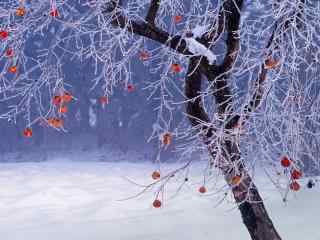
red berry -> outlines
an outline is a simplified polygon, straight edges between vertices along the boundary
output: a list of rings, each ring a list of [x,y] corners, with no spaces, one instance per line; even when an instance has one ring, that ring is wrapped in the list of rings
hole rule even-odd
[[[293,181],[290,185],[290,189],[293,191],[299,191],[300,189],[300,185],[297,181]]]
[[[0,37],[3,41],[5,39],[9,36],[9,32],[5,31],[0,31]]]
[[[14,54],[13,49],[9,48],[5,51],[7,52],[5,53],[7,57],[12,57]]]
[[[62,94],[62,98],[63,102],[68,103],[73,99],[72,95],[69,93],[65,92],[63,96]]]
[[[56,95],[56,96],[53,97],[53,101],[52,99],[54,105],[58,105],[61,104],[62,100],[61,96]]]
[[[283,157],[281,161],[281,165],[284,167],[289,167],[291,165],[291,161],[286,157]]]
[[[298,170],[294,169],[291,173],[291,175],[292,179],[296,179],[294,180],[301,178],[302,176],[302,172]]]
[[[155,208],[160,208],[162,204],[160,200],[156,199],[155,201],[154,199],[153,206]]]
[[[24,136],[29,138],[32,137],[33,133],[31,128],[26,128],[23,132],[23,134]]]
[[[59,108],[59,112],[62,113],[67,113],[68,111],[68,107],[66,106],[62,106]]]
[[[50,16],[54,17],[58,17],[59,15],[59,13],[57,9],[53,9],[50,13]]]
[[[181,22],[183,18],[181,15],[176,15],[174,18],[174,22],[177,23]]]
[[[158,171],[154,171],[152,174],[152,178],[155,180],[159,179],[161,175],[160,174]]]
[[[17,67],[16,66],[12,66],[10,67],[9,67],[8,71],[13,74],[17,72]]]
[[[103,106],[104,105],[109,103],[109,100],[107,96],[101,96],[100,98],[100,102]]]
[[[135,86],[132,84],[128,84],[127,87],[128,92],[133,92],[135,90]]]
[[[175,63],[171,65],[171,71],[174,73],[180,73],[182,70],[182,68],[179,64]]]
[[[207,191],[207,190],[205,186],[202,186],[197,190],[201,193],[206,193]]]
[[[146,51],[141,51],[143,52],[140,52],[139,58],[141,61],[145,61],[149,59],[150,58],[150,54]]]

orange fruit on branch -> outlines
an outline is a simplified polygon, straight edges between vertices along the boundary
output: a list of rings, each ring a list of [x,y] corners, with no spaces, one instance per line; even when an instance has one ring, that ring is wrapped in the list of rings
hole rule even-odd
[[[14,53],[14,52],[12,48],[8,48],[5,53],[6,57],[13,57]]]
[[[234,185],[238,185],[241,181],[241,176],[239,175],[235,175],[237,176],[233,176],[231,180],[231,184]]]
[[[68,111],[68,107],[64,105],[65,106],[61,106],[59,109],[59,112],[62,113],[67,113]]]
[[[270,57],[268,59],[267,57],[267,61],[266,59],[264,66],[265,64],[265,69],[273,69],[277,67],[279,64],[281,62]]]
[[[160,200],[156,199],[155,201],[154,199],[153,206],[155,208],[160,208],[162,204]]]
[[[300,184],[296,181],[292,181],[294,182],[290,183],[290,186],[289,186],[292,191],[299,191],[300,189]]]
[[[31,128],[26,128],[25,130],[24,128],[23,135],[28,138],[32,137],[33,133]]]
[[[207,191],[207,190],[205,186],[202,186],[197,190],[201,193],[206,193]]]
[[[152,178],[155,180],[160,179],[161,175],[160,176],[160,172],[156,171],[155,170],[152,174]]]
[[[180,64],[174,63],[171,65],[171,71],[174,73],[180,73],[182,70],[182,68]]]
[[[61,96],[55,95],[52,100],[54,105],[60,105],[62,103],[62,99]]]
[[[135,86],[132,84],[128,84],[127,87],[127,91],[129,92],[133,92],[135,90]]]
[[[287,157],[283,157],[281,160],[281,165],[284,167],[289,167],[291,164],[291,159],[290,161]]]
[[[25,8],[23,7],[18,7],[16,10],[16,15],[20,17],[24,16],[26,12]]]
[[[146,51],[142,51],[141,53],[140,51],[139,58],[141,61],[145,61],[149,59],[150,58],[150,54]]]
[[[15,74],[17,71],[17,66],[12,66],[10,67],[9,67],[8,71],[13,74]]]
[[[296,179],[294,180],[299,179],[302,177],[302,172],[298,170],[294,169],[291,173],[291,174],[292,179]]]
[[[51,13],[50,11],[50,16],[54,17],[58,17],[59,15],[59,13],[57,9],[52,9]]]
[[[101,96],[100,99],[100,103],[103,105],[105,105],[109,103],[109,100],[107,96]]]
[[[9,34],[9,32],[7,31],[2,30],[1,32],[0,30],[0,39],[4,40],[4,39],[8,38]]]
[[[174,22],[177,23],[181,22],[183,18],[181,15],[176,15],[174,18]]]
[[[168,133],[164,133],[162,137],[162,141],[163,145],[170,145],[172,141],[172,137],[171,133],[167,132]]]
[[[51,118],[47,120],[49,125],[56,128],[60,128],[63,127],[63,120],[61,119],[55,118]]]
[[[66,92],[65,92],[62,97],[62,101],[66,103],[69,103],[73,98],[71,94]]]

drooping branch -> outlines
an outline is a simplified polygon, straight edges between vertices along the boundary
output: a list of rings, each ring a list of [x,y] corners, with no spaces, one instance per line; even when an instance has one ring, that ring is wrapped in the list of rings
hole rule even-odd
[[[154,25],[155,17],[156,19],[157,13],[158,11],[160,6],[161,0],[152,0],[150,4],[150,7],[146,17],[146,22],[147,22],[152,25]]]
[[[245,121],[249,119],[251,113],[255,111],[260,105],[261,104],[265,89],[264,84],[266,80],[267,73],[269,69],[266,66],[264,62],[261,66],[261,69],[257,78],[254,85],[254,92],[249,102],[244,108],[243,115],[242,113],[243,118],[240,125],[244,125]],[[266,46],[266,49],[270,49],[269,48],[272,44],[275,38],[275,36],[277,29],[277,24],[276,24],[271,36],[270,37]],[[269,53],[268,58],[271,57]]]
[[[223,6],[223,13],[226,19],[225,20],[227,33],[227,41],[226,39],[227,50],[224,58],[221,64],[217,67],[208,66],[204,73],[209,81],[214,83],[213,94],[215,98],[216,102],[218,106],[218,113],[221,115],[227,113],[232,114],[233,110],[232,109],[232,95],[231,90],[228,84],[228,80],[230,76],[230,72],[235,62],[238,55],[240,43],[239,30],[240,20],[241,14],[240,12],[243,4],[243,0],[231,0],[225,2]]]

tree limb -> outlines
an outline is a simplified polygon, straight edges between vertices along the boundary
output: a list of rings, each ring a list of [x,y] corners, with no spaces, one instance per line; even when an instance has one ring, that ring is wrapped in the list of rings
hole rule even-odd
[[[150,7],[146,17],[146,20],[149,24],[154,25],[154,22],[158,11],[160,6],[161,0],[152,0],[150,4]]]

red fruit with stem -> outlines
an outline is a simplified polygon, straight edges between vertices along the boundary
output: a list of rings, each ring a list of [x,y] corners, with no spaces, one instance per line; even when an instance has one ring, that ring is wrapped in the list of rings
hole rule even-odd
[[[152,178],[155,180],[160,179],[161,175],[160,176],[160,172],[156,171],[155,170],[152,174]]]
[[[56,95],[56,96],[53,97],[53,101],[52,99],[54,105],[60,105],[62,103],[62,99],[61,96]]]
[[[105,105],[109,103],[109,100],[107,96],[101,96],[100,99],[100,103],[103,105]]]
[[[127,91],[129,92],[133,92],[135,90],[135,86],[132,84],[128,84],[127,87]]]
[[[283,157],[281,160],[281,165],[284,167],[289,167],[291,164],[291,159],[290,161],[287,157]]]
[[[1,32],[0,30],[0,39],[4,40],[4,39],[8,38],[9,34],[9,32],[7,31],[2,30]]]
[[[57,9],[53,9],[50,13],[50,16],[54,17],[58,17],[59,15],[59,13]]]
[[[26,128],[23,132],[23,134],[24,136],[29,138],[32,137],[33,133],[31,128]]]
[[[65,92],[63,96],[62,97],[63,102],[68,103],[73,99],[72,95],[69,93]]]
[[[175,63],[171,65],[171,71],[174,73],[180,73],[182,70],[182,66],[181,68],[180,64]]]
[[[8,71],[13,74],[17,72],[17,67],[16,66],[12,66],[10,67],[9,67]]]
[[[67,113],[68,111],[68,107],[66,106],[62,106],[59,108],[59,112],[62,113]]]
[[[155,208],[160,208],[162,204],[160,200],[156,199],[155,201],[154,199],[153,206]]]
[[[297,181],[293,181],[290,185],[291,186],[289,186],[292,191],[299,191],[300,189],[300,185]]]
[[[197,190],[201,193],[206,193],[207,191],[207,190],[205,186],[202,186]]]
[[[150,54],[146,51],[141,51],[143,52],[140,52],[139,58],[141,61],[145,61],[149,59],[150,58]]]
[[[174,18],[174,22],[177,23],[181,22],[183,18],[181,15],[176,15]]]
[[[14,53],[13,49],[11,48],[9,48],[7,49],[5,55],[6,53],[6,57],[13,57]]]
[[[294,169],[291,173],[291,174],[292,179],[296,179],[294,180],[299,179],[302,177],[302,172],[298,170]]]

